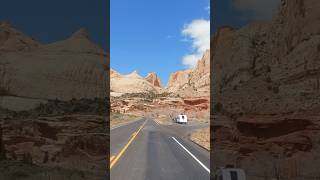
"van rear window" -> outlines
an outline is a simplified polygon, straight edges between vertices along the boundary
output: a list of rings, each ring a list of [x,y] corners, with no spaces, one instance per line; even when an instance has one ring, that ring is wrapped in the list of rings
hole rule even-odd
[[[230,171],[231,180],[238,180],[238,176],[236,171]]]

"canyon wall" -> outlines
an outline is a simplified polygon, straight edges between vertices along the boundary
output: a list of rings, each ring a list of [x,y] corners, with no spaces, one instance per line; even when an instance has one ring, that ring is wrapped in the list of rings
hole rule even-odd
[[[208,49],[204,54],[202,58],[198,61],[196,66],[194,68],[176,72],[171,74],[169,80],[166,91],[170,93],[184,97],[199,97],[201,96],[206,97],[204,96],[209,97],[210,93],[210,52]]]
[[[295,173],[291,178],[287,175],[282,176],[289,179],[306,178],[307,174],[313,177],[318,177],[317,166],[320,162],[318,156],[320,135],[319,131],[320,125],[319,115],[320,105],[320,87],[319,83],[320,75],[320,16],[318,12],[320,2],[315,0],[282,0],[278,12],[273,18],[271,22],[259,22],[251,23],[239,29],[228,27],[222,27],[213,35],[211,47],[212,77],[211,81],[212,87],[212,124],[214,132],[212,142],[215,146],[212,156],[215,166],[222,166],[231,162],[243,168],[252,176],[248,179],[258,179],[262,177],[272,178],[276,177],[275,173],[287,173],[286,168]]]

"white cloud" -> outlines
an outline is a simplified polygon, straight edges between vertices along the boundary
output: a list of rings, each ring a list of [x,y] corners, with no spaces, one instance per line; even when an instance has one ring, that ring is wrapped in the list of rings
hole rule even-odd
[[[184,56],[182,62],[185,65],[191,68],[195,66],[197,62],[201,57],[205,51],[205,50],[209,49],[210,45],[210,22],[209,20],[201,19],[197,19],[195,20],[194,20],[190,23],[185,25],[182,31],[182,35],[190,39],[192,43],[193,53]]]
[[[253,19],[258,20],[262,20],[271,19],[273,14],[275,13],[277,9],[279,4],[280,4],[280,0],[233,0],[233,6],[237,9],[241,11],[250,11],[254,13],[255,17],[253,17]]]
[[[201,55],[199,54],[192,54],[188,55],[185,55],[182,60],[183,65],[185,65],[191,68],[195,66],[197,63],[197,62],[201,57]]]
[[[190,24],[186,24],[183,29],[182,32],[183,35],[189,37],[193,41],[192,46],[192,47],[201,52],[203,52],[207,49],[209,48],[210,42],[210,20],[198,19],[197,20],[193,20]]]

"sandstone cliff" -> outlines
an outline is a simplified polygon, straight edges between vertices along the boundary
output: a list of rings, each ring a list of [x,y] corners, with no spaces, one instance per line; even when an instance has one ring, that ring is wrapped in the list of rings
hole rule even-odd
[[[204,54],[202,58],[198,61],[197,65],[192,69],[188,69],[183,71],[178,71],[170,75],[169,81],[167,87],[167,92],[175,94],[183,97],[188,96],[194,97],[199,96],[209,96],[210,94],[210,52],[208,49]]]
[[[145,78],[146,80],[156,87],[160,88],[164,88],[163,87],[161,83],[161,80],[160,79],[155,72],[151,72],[153,73],[149,73]]]
[[[105,90],[107,86],[107,74],[104,66],[108,65],[109,56],[100,48],[90,40],[87,32],[83,29],[75,33],[69,39],[47,44],[42,44],[17,31],[13,27],[6,23],[0,24],[0,70],[1,74],[0,81],[1,96],[15,96],[34,99],[56,99],[65,100],[85,98],[106,97],[107,94]]]
[[[189,76],[191,72],[191,70],[185,70],[183,71],[179,71],[175,72],[170,75],[167,87],[167,91],[171,93],[173,93],[177,92],[181,89],[182,89],[187,86],[188,86],[189,78],[190,80]]]
[[[254,172],[258,175],[271,174],[275,165],[267,162],[263,163],[265,159],[278,157],[277,161],[273,161],[281,164],[285,160],[289,159],[298,164],[301,172],[312,172],[312,176],[316,176],[316,164],[320,162],[313,154],[317,154],[319,146],[315,143],[320,137],[319,130],[320,88],[319,82],[320,76],[320,46],[320,16],[318,12],[320,2],[315,0],[282,0],[280,10],[270,23],[251,23],[239,29],[225,27],[218,30],[214,35],[211,48],[212,52],[212,97],[215,101],[211,111],[216,115],[213,122],[215,151],[219,156],[214,159],[216,165],[233,162],[238,162],[248,171]],[[238,151],[237,157],[227,157],[219,150]],[[309,162],[301,165],[302,161]],[[290,179],[298,179],[298,176]]]
[[[250,24],[238,30],[227,28],[220,29],[215,35],[213,42],[213,74],[213,87],[214,95],[223,105],[224,109],[233,113],[263,113],[263,114],[292,112],[299,110],[308,110],[319,106],[318,95],[319,97],[319,49],[318,45],[320,39],[318,34],[320,27],[317,10],[318,5],[317,1],[307,0],[300,0],[296,2],[290,1],[282,1],[282,6],[279,15],[275,17],[272,23],[258,23]],[[234,105],[242,103],[241,107]]]
[[[154,93],[156,94],[160,92],[162,88],[157,84],[158,82],[160,86],[161,85],[159,79],[151,79],[151,76],[148,76],[147,79],[146,79],[142,77],[135,71],[131,73],[126,75],[122,75],[117,72],[114,70],[111,71],[110,88],[111,92],[115,93],[119,93],[123,94],[128,93]],[[154,82],[150,82],[151,80],[155,80]],[[155,77],[157,77],[156,74]]]

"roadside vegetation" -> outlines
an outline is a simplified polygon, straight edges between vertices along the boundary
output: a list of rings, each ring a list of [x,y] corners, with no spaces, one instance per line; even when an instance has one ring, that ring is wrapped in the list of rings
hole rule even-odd
[[[110,115],[110,127],[112,128],[128,122],[130,122],[135,120],[139,117],[132,115],[123,114],[116,112],[111,112]]]
[[[153,118],[155,119],[157,123],[164,125],[172,125],[173,123],[173,121],[171,117],[173,115],[158,115],[158,114]]]
[[[160,98],[164,97],[168,97],[172,95],[171,94],[166,92],[158,94],[151,92],[147,92],[149,93],[127,93],[120,95],[122,96],[116,97],[112,97],[111,95],[111,100],[116,99],[120,99],[137,98],[143,98],[147,100],[151,100]]]
[[[31,110],[17,111],[9,110],[5,108],[0,107],[0,118],[33,118],[45,116],[53,116],[72,115],[77,114],[90,115],[94,115],[105,116],[107,113],[109,107],[107,98],[101,99],[103,98],[87,99],[73,99],[69,101],[54,100],[50,100],[46,103],[42,103],[37,107]]]

